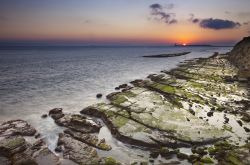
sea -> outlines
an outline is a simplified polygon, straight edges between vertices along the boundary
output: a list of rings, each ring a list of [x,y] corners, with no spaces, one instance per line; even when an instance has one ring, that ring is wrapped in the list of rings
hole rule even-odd
[[[48,143],[51,150],[55,149],[57,138],[57,133],[62,132],[62,128],[55,125],[51,118],[41,119],[41,115],[48,113],[49,110],[55,108],[63,108],[63,111],[69,113],[78,113],[85,107],[100,102],[107,102],[105,95],[115,91],[115,87],[136,79],[144,79],[150,74],[156,74],[163,70],[169,70],[175,67],[182,62],[190,59],[211,56],[214,52],[225,53],[230,51],[233,47],[223,47],[201,46],[197,47],[165,46],[131,46],[133,47],[125,46],[88,46],[83,47],[75,46],[59,46],[55,47],[51,46],[42,46],[32,47],[27,46],[23,47],[0,47],[0,123],[13,119],[21,119],[26,120],[37,129]],[[113,154],[117,156],[123,155],[121,159],[127,159],[124,154],[127,150],[125,146],[112,138],[107,128],[103,128],[99,136],[106,137],[108,142],[112,143],[114,149]],[[192,52],[183,56],[164,58],[143,58],[144,55],[150,55],[174,53],[179,53],[182,52]],[[100,100],[95,97],[97,93],[104,94]],[[128,152],[128,158],[132,155]]]

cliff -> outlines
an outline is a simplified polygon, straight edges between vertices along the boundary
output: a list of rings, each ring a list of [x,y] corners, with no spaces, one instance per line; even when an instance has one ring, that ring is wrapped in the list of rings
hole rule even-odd
[[[241,70],[241,72],[247,73],[247,76],[250,76],[250,36],[248,37],[243,38],[243,40],[236,44],[232,51],[231,50],[229,58],[231,62]]]

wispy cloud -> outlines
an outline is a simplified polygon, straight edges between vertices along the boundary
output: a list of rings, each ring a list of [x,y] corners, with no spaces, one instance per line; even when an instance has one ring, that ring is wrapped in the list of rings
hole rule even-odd
[[[175,13],[166,12],[166,10],[170,10],[174,8],[174,4],[167,4],[163,6],[157,3],[153,4],[148,7],[151,9],[151,13],[150,13],[153,18],[154,19],[158,21],[163,22],[166,24],[174,24],[178,22],[175,18]]]
[[[238,15],[239,17],[244,18],[249,18],[250,16],[250,12],[239,12]]]
[[[89,24],[93,22],[91,21],[93,20],[88,19],[84,20],[85,25],[86,24]]]
[[[246,22],[244,22],[243,25],[249,25],[250,23],[250,21]]]
[[[200,20],[197,18],[195,18],[194,13],[193,15],[191,12],[189,21],[193,23],[198,23]]]

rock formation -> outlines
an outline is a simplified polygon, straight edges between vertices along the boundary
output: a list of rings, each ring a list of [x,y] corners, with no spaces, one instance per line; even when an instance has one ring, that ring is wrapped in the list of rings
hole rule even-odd
[[[236,45],[230,53],[229,60],[239,68],[242,73],[243,71],[245,75],[249,77],[250,75],[250,36],[248,37],[243,38],[243,40],[236,44]]]

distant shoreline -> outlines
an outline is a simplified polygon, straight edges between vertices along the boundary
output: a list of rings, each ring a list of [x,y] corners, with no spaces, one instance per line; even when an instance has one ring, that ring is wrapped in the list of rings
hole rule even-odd
[[[221,45],[223,46],[215,45],[210,45],[204,44],[206,45],[200,44],[192,44],[194,45],[190,44],[192,45],[187,45],[175,44],[174,47],[234,47],[232,46],[228,46],[230,45],[225,46]]]

